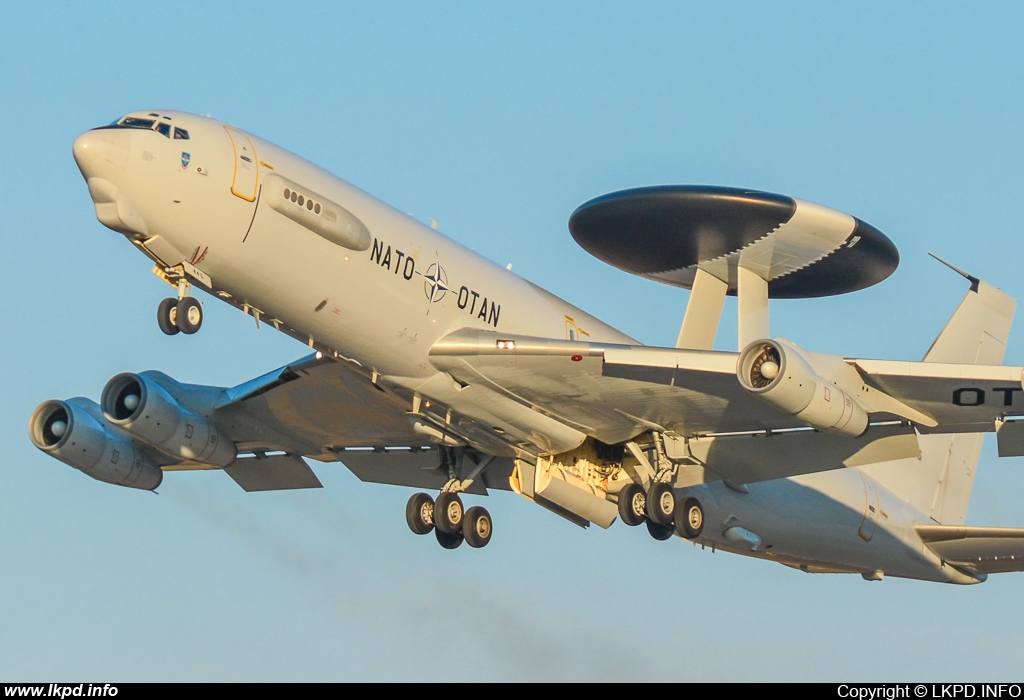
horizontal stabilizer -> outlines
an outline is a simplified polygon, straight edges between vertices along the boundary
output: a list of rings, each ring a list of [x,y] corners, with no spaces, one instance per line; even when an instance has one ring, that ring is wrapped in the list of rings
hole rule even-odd
[[[928,548],[946,562],[979,574],[985,574],[1024,571],[1024,528],[969,527],[961,526],[917,525],[916,530]]]
[[[224,471],[247,492],[316,488],[321,488],[322,484],[306,462],[300,456],[284,454],[259,458],[254,457],[238,459]]]

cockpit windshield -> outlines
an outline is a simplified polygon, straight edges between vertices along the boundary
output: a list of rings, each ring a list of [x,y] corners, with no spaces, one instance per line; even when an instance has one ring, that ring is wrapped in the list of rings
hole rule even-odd
[[[126,116],[114,125],[125,128],[152,129],[156,123],[155,120]]]
[[[106,127],[99,128],[113,128],[111,129],[125,128],[151,130],[158,132],[167,138],[172,138],[172,132],[174,139],[187,140],[189,139],[188,131],[180,128],[173,128],[169,122],[171,117],[164,116],[162,120],[130,116],[126,116],[113,122]],[[160,117],[157,113],[149,116]]]

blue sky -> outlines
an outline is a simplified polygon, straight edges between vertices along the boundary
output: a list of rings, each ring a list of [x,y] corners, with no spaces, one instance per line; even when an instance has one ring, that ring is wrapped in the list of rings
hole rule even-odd
[[[185,382],[234,385],[304,354],[304,347],[221,304],[208,303],[203,331],[190,339],[160,335],[153,316],[166,289],[131,245],[99,224],[70,152],[75,135],[131,110],[162,107],[211,114],[294,151],[481,252],[651,345],[674,342],[687,293],[630,276],[591,258],[572,241],[565,224],[576,205],[610,190],[675,182],[742,186],[792,195],[852,213],[884,231],[901,248],[902,267],[878,287],[840,298],[778,302],[772,309],[772,331],[811,349],[857,356],[919,359],[965,291],[963,282],[926,256],[932,252],[1024,299],[1020,226],[1024,48],[1018,40],[1024,9],[1015,3],[555,3],[51,3],[6,5],[0,29],[0,189],[5,267],[0,279],[6,388],[0,395],[0,680],[864,680],[1013,678],[1024,664],[1020,575],[998,576],[975,588],[804,574],[768,563],[702,551],[678,540],[661,543],[622,525],[583,531],[507,492],[486,499],[497,529],[487,549],[447,551],[409,533],[402,517],[409,490],[360,483],[340,465],[314,465],[326,488],[315,492],[246,494],[220,473],[171,474],[157,496],[100,484],[38,452],[26,438],[27,417],[42,399],[97,396],[107,379],[122,370],[160,369]],[[967,518],[970,524],[1024,526],[1022,460],[998,459],[987,441]],[[728,302],[717,346],[735,350],[735,306]],[[1006,362],[1024,365],[1020,331],[1012,335]]]

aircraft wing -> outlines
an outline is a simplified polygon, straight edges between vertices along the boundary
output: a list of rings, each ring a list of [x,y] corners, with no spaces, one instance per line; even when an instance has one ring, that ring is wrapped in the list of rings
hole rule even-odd
[[[406,415],[406,403],[377,385],[345,363],[311,355],[265,375],[225,391],[215,410],[217,421],[236,443],[239,451],[278,450],[333,462],[337,449],[349,447],[416,447],[430,446],[429,438],[414,431]]]
[[[215,410],[217,420],[236,443],[240,452],[256,452],[257,457],[241,458],[225,470],[245,491],[256,491],[320,487],[320,483],[301,456],[328,462],[340,461],[362,481],[439,490],[450,477],[442,455],[428,435],[415,432],[410,421],[407,398],[396,396],[347,364],[313,354],[224,392]],[[470,493],[486,494],[488,488],[509,490],[508,477],[513,467],[510,459],[496,459],[468,489]],[[258,455],[276,451],[286,453],[262,457]]]
[[[504,401],[609,444],[622,443],[650,429],[683,437],[717,436],[716,442],[692,441],[693,454],[714,474],[743,483],[907,456],[917,453],[910,427],[888,430],[875,426],[857,444],[844,437],[805,432],[806,424],[744,389],[736,377],[737,353],[551,340],[464,329],[443,338],[430,350],[431,361],[442,374],[490,402]],[[280,451],[324,461],[341,461],[362,480],[428,488],[442,485],[449,477],[430,435],[414,431],[409,396],[386,389],[349,364],[313,355],[226,391],[215,409],[218,422],[244,452]],[[992,431],[996,422],[1012,412],[1014,398],[1024,405],[1020,383],[1021,367],[846,360],[854,376],[930,421],[917,427],[935,432]],[[510,457],[509,449],[484,421],[462,417],[453,424],[467,444],[482,453]],[[278,470],[256,477],[255,468],[269,469],[272,464],[252,462],[253,476],[242,487],[249,489],[300,487],[312,480],[293,463],[282,460]],[[780,438],[766,443],[726,435],[772,431]],[[504,479],[497,477],[479,487],[504,488]],[[876,411],[876,421],[901,416]],[[511,471],[503,462],[502,469],[489,469],[487,474]],[[296,473],[285,479],[285,467]]]
[[[737,379],[737,353],[579,342],[501,335],[494,332],[465,329],[442,338],[431,350],[431,362],[461,383],[482,385],[608,443],[617,443],[650,429],[690,436],[725,433],[771,431],[805,427],[806,423],[768,404],[744,388]],[[892,410],[874,412],[877,420],[915,417],[932,432],[971,432],[995,430],[995,421],[1019,413],[1023,404],[1020,367],[847,360],[862,375],[862,381],[896,400],[885,405]],[[1016,406],[1005,403],[1015,399]]]
[[[577,342],[515,336],[500,336],[493,332],[466,329],[446,336],[431,349],[431,363],[462,383],[481,385],[613,445],[652,428],[687,435],[804,427],[802,423],[782,414],[742,389],[736,377],[736,354],[730,353]],[[496,350],[499,339],[515,342],[512,350]]]
[[[919,525],[915,528],[926,546],[946,562],[979,574],[985,574],[1024,571],[1024,528],[1013,528]]]

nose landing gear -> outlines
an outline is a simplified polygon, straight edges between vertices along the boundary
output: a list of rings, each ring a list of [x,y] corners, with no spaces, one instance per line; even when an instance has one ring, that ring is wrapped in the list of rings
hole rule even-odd
[[[172,298],[163,299],[158,308],[158,324],[161,330],[168,335],[174,335],[180,332],[187,334],[195,334],[202,325],[203,317],[202,304],[193,297],[184,297],[180,299]]]
[[[177,297],[166,298],[158,305],[157,319],[160,330],[167,335],[175,335],[180,332],[188,335],[196,333],[200,329],[203,319],[203,311],[201,302],[191,296],[191,285],[183,273],[177,270],[161,270],[158,266],[153,272],[159,271],[159,276],[177,289]]]

